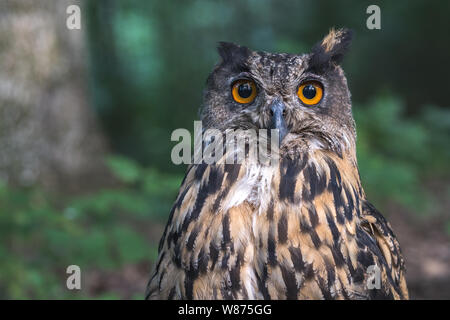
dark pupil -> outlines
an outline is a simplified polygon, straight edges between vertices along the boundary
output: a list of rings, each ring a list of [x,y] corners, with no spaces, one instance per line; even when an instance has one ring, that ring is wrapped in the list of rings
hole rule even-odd
[[[250,84],[249,83],[245,83],[240,85],[239,84],[238,91],[239,96],[243,98],[247,98],[251,96],[252,92],[252,88]]]
[[[316,90],[314,86],[312,85],[306,85],[303,89],[303,95],[308,99],[313,99],[316,95]]]

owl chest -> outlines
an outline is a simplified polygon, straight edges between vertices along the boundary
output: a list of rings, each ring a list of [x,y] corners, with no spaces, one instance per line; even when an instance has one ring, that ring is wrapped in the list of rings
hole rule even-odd
[[[208,266],[209,272],[205,275],[213,281],[212,289],[214,298],[259,299],[317,299],[342,297],[344,290],[353,292],[360,291],[349,277],[349,270],[357,268],[358,249],[355,237],[345,227],[338,231],[342,233],[334,239],[330,227],[318,221],[314,222],[315,218],[284,214],[273,208],[273,213],[258,214],[250,204],[244,203],[229,210],[216,230],[210,230],[211,240],[204,248],[209,251],[210,260]]]
[[[186,287],[187,297],[242,298],[300,299],[341,297],[344,288],[356,292],[351,274],[356,272],[359,249],[356,240],[356,222],[360,209],[358,186],[352,179],[354,175],[348,175],[343,171],[338,172],[336,163],[329,161],[326,166],[317,162],[298,161],[282,162],[278,168],[241,167],[235,175],[237,180],[229,179],[226,173],[220,188],[203,198],[201,187],[208,188],[212,181],[217,181],[217,172],[206,169],[204,175],[210,178],[197,185],[200,189],[191,188],[186,193],[174,216],[174,222],[168,232],[167,245],[172,253],[173,265],[185,275],[178,278],[180,288]]]
[[[218,250],[218,264],[226,274],[224,283],[232,284],[229,288],[241,288],[234,292],[230,289],[229,294],[257,298],[286,299],[307,299],[338,298],[349,292],[358,292],[362,290],[349,275],[357,270],[359,250],[356,237],[356,221],[360,209],[356,199],[357,195],[349,191],[350,187],[344,187],[342,181],[337,190],[319,186],[322,182],[316,181],[300,184],[290,183],[288,188],[273,172],[270,177],[271,183],[247,184],[240,195],[242,200],[226,210],[224,214],[216,218],[222,220],[214,234],[212,242]],[[254,196],[254,190],[264,192],[258,197]]]

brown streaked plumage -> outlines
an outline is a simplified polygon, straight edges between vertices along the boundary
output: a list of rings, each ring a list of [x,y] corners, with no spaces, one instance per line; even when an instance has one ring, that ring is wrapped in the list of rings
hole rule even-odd
[[[257,52],[231,44],[222,44],[219,51],[223,59],[208,79],[202,116],[204,128],[215,128],[225,132],[231,129],[270,128],[273,106],[282,103],[283,117],[287,131],[280,147],[280,161],[275,165],[263,165],[248,156],[242,164],[226,164],[223,159],[215,164],[196,164],[189,166],[160,243],[158,260],[148,285],[146,297],[150,299],[408,299],[404,263],[398,242],[386,220],[367,200],[361,185],[356,158],[355,141],[356,137],[349,93],[345,77],[339,64],[352,38],[348,30],[333,30],[324,40],[314,47],[311,54],[295,55]],[[233,101],[230,89],[235,80],[241,78],[253,80],[258,88],[257,98],[244,106]],[[320,82],[324,90],[323,98],[316,106],[305,106],[298,98],[296,91],[299,84],[310,79]],[[366,269],[375,264],[380,269],[381,289],[368,289],[369,274]]]

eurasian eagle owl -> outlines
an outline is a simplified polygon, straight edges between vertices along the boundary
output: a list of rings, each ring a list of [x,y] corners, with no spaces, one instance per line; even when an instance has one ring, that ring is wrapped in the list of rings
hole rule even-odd
[[[159,246],[159,256],[148,285],[146,298],[154,299],[408,299],[408,293],[405,278],[404,262],[398,242],[386,220],[367,200],[360,181],[355,150],[356,131],[352,115],[350,93],[340,63],[351,42],[351,32],[345,29],[333,30],[307,54],[285,54],[258,52],[230,43],[220,43],[218,50],[222,59],[207,79],[201,118],[204,129],[213,128],[223,132],[233,129],[277,129],[279,142],[279,160],[277,165],[263,165],[247,159],[241,163],[229,164],[224,162],[191,164],[188,168]]]

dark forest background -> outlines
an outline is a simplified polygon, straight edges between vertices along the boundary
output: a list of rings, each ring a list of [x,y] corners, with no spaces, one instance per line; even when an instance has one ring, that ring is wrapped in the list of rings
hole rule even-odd
[[[218,1],[206,0],[186,1],[176,0],[160,1],[0,0],[0,298],[37,299],[142,298],[152,265],[157,255],[157,245],[185,169],[170,162],[171,132],[179,127],[193,130],[193,121],[197,119],[205,80],[219,58],[216,51],[217,41],[232,41],[258,50],[295,53],[305,53],[333,27],[348,27],[356,31],[352,47],[343,64],[353,97],[353,108],[358,130],[358,158],[363,184],[369,198],[391,222],[402,246],[408,270],[407,276],[412,298],[450,298],[450,106],[447,100],[450,68],[450,1],[280,1],[270,0]],[[66,287],[66,266],[79,265],[82,271],[82,290],[69,291]],[[81,7],[82,30],[66,29],[66,7],[75,3]],[[381,8],[381,30],[368,30],[366,8],[375,3]]]

